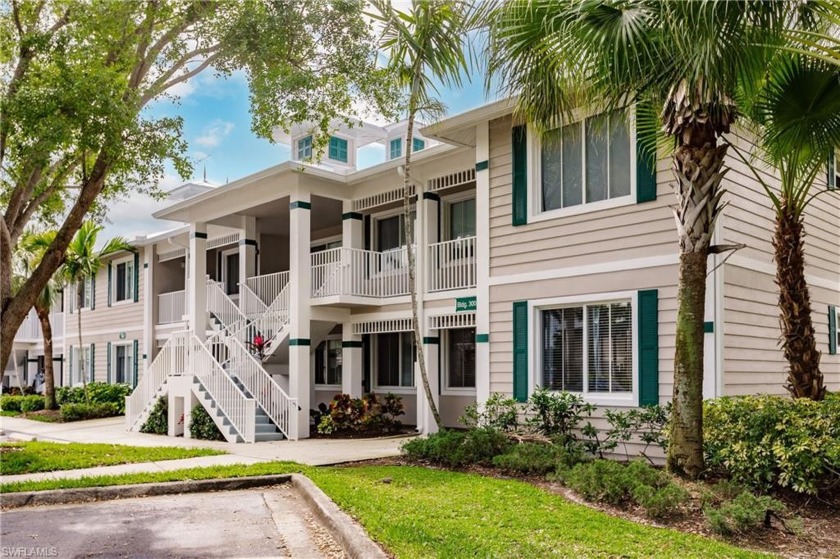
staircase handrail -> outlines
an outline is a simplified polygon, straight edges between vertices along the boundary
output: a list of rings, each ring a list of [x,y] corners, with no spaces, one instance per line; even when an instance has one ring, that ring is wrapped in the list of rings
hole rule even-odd
[[[189,331],[178,331],[173,333],[160,350],[146,371],[138,380],[136,387],[126,398],[126,424],[129,431],[137,427],[137,422],[160,388],[169,376],[184,373],[187,367],[186,342],[189,335]]]

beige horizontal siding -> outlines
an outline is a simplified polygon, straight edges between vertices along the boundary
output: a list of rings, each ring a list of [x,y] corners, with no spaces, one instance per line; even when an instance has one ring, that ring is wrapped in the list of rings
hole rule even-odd
[[[669,399],[672,391],[673,363],[677,301],[677,266],[664,266],[655,268],[559,279],[490,286],[490,393],[498,392],[510,395],[513,389],[513,335],[512,314],[513,302],[558,297],[582,296],[604,293],[650,289],[659,289],[659,388],[660,402]],[[532,378],[537,372],[531,371]]]
[[[784,394],[787,365],[779,345],[780,330],[777,288],[775,284],[773,275],[727,263],[724,268],[724,395],[738,395],[759,393]],[[837,290],[811,286],[812,317],[818,349],[821,353],[821,369],[825,377],[826,384],[830,390],[840,390],[840,356],[828,354],[828,304],[840,304],[840,283]]]
[[[490,123],[490,260],[491,276],[540,271],[676,253],[677,241],[672,215],[668,205],[672,200],[668,162],[662,159],[658,165],[658,196],[656,201],[578,214],[514,227],[512,221],[511,117],[506,117]]]

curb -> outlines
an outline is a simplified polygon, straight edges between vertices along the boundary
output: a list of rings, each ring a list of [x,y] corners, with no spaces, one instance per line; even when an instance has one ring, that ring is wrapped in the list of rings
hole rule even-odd
[[[344,512],[319,488],[308,478],[299,474],[291,474],[291,484],[301,495],[321,522],[327,527],[331,534],[348,554],[352,559],[387,559],[387,555],[381,549],[368,535],[357,522]]]
[[[319,488],[308,478],[300,474],[281,474],[275,475],[156,483],[11,493],[0,494],[0,509],[7,510],[29,506],[70,504],[189,493],[249,489],[284,484],[288,484],[299,493],[313,513],[325,526],[352,559],[384,559],[388,557],[378,545],[374,543],[357,522],[344,512]]]

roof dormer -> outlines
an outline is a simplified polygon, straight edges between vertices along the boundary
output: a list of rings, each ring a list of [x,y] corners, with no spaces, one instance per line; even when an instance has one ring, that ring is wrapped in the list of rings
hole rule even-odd
[[[331,133],[324,150],[318,161],[312,159],[318,155],[314,150],[315,140],[321,132],[312,124],[295,125],[288,133],[277,128],[274,133],[274,139],[280,143],[291,146],[291,160],[303,162],[339,172],[346,172],[355,170],[357,161],[357,150],[372,143],[381,143],[385,135],[385,130],[379,126],[356,120],[352,120],[350,125],[342,119],[335,119],[331,124]]]
[[[405,120],[400,122],[389,125],[385,127],[387,134],[385,142],[385,154],[388,161],[404,157],[407,144],[407,134],[408,122]],[[429,147],[435,143],[421,135],[418,131],[424,124],[416,121],[412,141],[412,153],[418,152]]]

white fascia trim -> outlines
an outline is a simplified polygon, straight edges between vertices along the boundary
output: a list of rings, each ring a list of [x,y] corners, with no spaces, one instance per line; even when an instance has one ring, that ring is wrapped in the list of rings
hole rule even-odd
[[[665,255],[616,261],[580,266],[501,276],[494,276],[489,279],[490,286],[512,284],[575,277],[598,274],[675,265],[679,263],[679,257],[677,253]]]
[[[454,298],[462,297],[477,296],[477,288],[462,288],[460,289],[452,289],[441,291],[429,292],[422,298],[426,301],[432,301],[452,299],[454,304]],[[437,308],[426,309],[428,313],[433,313]],[[449,314],[454,311],[447,308],[445,314]]]
[[[102,343],[98,341],[88,341],[87,338],[91,336],[114,335],[118,335],[119,332],[135,332],[139,331],[142,332],[144,328],[143,326],[136,326],[138,327],[133,327],[114,329],[93,331],[83,330],[84,345],[88,345],[90,343]],[[75,341],[78,342],[78,332],[74,332],[72,333],[65,333],[65,339],[75,337]]]
[[[421,128],[420,131],[423,136],[445,142],[451,142],[446,137],[447,132],[466,127],[471,126],[483,121],[488,121],[514,112],[516,99],[515,97],[508,97],[465,112],[429,125]]]
[[[776,271],[776,266],[770,263],[760,261],[736,254],[729,258],[726,264],[770,275],[775,277]],[[813,286],[833,290],[840,290],[840,284],[824,278],[814,276],[806,273],[805,278],[807,283]]]
[[[348,322],[351,324],[363,323],[382,320],[395,319],[412,319],[412,312],[410,309],[403,311],[377,312],[352,315]]]

